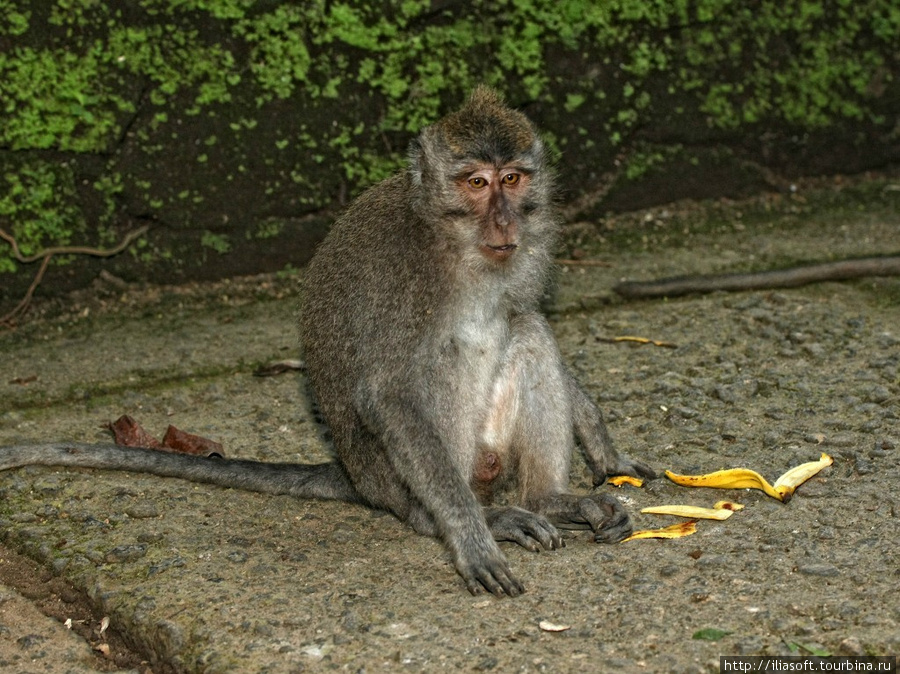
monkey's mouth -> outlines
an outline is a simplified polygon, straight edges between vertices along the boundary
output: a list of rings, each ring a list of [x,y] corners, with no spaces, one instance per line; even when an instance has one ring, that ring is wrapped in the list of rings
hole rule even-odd
[[[519,244],[511,243],[506,245],[495,246],[484,244],[482,249],[487,257],[500,261],[506,260],[514,253]]]

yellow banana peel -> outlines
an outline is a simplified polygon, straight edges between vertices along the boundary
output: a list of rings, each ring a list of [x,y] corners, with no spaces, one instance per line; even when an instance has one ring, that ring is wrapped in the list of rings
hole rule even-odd
[[[823,452],[818,461],[808,462],[795,467],[787,471],[778,478],[773,486],[774,490],[780,494],[782,501],[787,502],[791,499],[796,488],[811,477],[816,474],[824,468],[833,464],[833,458]]]
[[[724,509],[732,511],[738,511],[743,510],[745,506],[739,503],[725,500],[720,500],[715,503],[713,507],[715,509]]]
[[[691,520],[659,529],[643,530],[637,531],[622,540],[623,542],[640,539],[654,538],[663,539],[679,538],[690,535],[696,532],[696,520]]]
[[[789,470],[777,479],[774,486],[758,473],[752,470],[743,468],[722,470],[707,474],[694,476],[680,475],[667,470],[665,473],[668,478],[679,485],[693,487],[730,488],[734,489],[751,488],[761,490],[771,497],[784,502],[789,501],[797,487],[824,468],[833,464],[833,458],[823,453],[820,460],[802,464]]]
[[[642,508],[641,513],[650,514],[670,515],[695,519],[709,519],[722,521],[729,518],[735,511],[743,509],[743,505],[726,501],[718,501],[713,508],[708,508],[685,505],[667,505]]]
[[[641,487],[643,484],[643,480],[636,477],[625,475],[621,475],[617,476],[614,476],[607,479],[608,483],[617,487],[621,487],[625,484],[629,484],[636,487]]]

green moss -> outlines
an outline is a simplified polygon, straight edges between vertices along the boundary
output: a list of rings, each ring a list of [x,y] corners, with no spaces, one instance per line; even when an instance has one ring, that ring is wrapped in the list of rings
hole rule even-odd
[[[286,98],[292,94],[296,86],[306,81],[312,61],[307,45],[309,16],[322,9],[307,6],[281,5],[271,12],[237,22],[233,29],[234,34],[241,37],[251,45],[250,71],[263,92],[258,99],[258,103],[262,104],[273,97]]]
[[[0,3],[0,35],[8,35],[13,36],[22,35],[28,30],[31,16],[31,11],[19,3],[8,1],[10,0],[2,0]]]
[[[647,145],[638,148],[627,156],[624,178],[628,180],[637,180],[652,171],[659,168],[681,156],[683,149],[679,145],[659,147]]]
[[[12,148],[49,147],[79,151],[101,151],[120,125],[119,114],[133,111],[134,102],[116,95],[115,78],[123,74],[152,81],[151,100],[160,106],[181,89],[193,89],[196,104],[185,112],[194,115],[213,104],[229,102],[234,87],[245,86],[247,75],[259,90],[258,104],[303,91],[314,98],[339,96],[345,82],[365,82],[387,100],[380,131],[414,131],[435,117],[446,94],[466,90],[479,81],[514,83],[524,97],[544,97],[550,85],[545,53],[553,47],[608,51],[620,74],[622,107],[607,131],[611,137],[637,124],[653,101],[646,81],[661,72],[671,80],[670,90],[693,92],[712,125],[729,128],[773,116],[802,126],[825,126],[840,118],[861,118],[869,114],[865,103],[876,76],[884,76],[886,56],[900,31],[900,11],[888,0],[831,3],[762,1],[751,6],[738,0],[663,1],[631,0],[597,3],[586,0],[524,0],[492,3],[475,1],[467,10],[445,10],[441,21],[421,21],[432,10],[429,1],[408,1],[389,8],[354,2],[283,4],[261,13],[251,1],[147,0],[138,3],[148,21],[134,26],[111,13],[106,4],[85,0],[58,0],[49,16],[50,25],[86,27],[86,39],[67,31],[64,50],[20,47],[0,57],[0,93],[7,103],[3,139]],[[22,35],[36,29],[26,1],[3,0],[0,34]],[[239,44],[208,44],[197,29],[201,21],[218,22],[250,49],[247,63],[238,63]],[[592,93],[587,83],[567,95],[566,108],[573,111]],[[356,50],[338,57],[328,46],[339,42]]]
[[[285,221],[275,218],[272,218],[259,222],[252,233],[248,231],[247,238],[264,239],[274,238],[280,235],[283,231],[285,227]]]
[[[0,100],[4,101],[4,122],[0,127],[0,144],[15,150],[56,148],[76,152],[96,152],[105,151],[118,128],[117,113],[134,111],[134,106],[112,90],[103,73],[101,44],[96,44],[80,55],[61,49],[36,50],[28,47],[16,47],[5,53],[0,53]]]
[[[65,165],[33,160],[16,165],[3,164],[0,182],[0,217],[4,222],[4,227],[16,240],[23,255],[30,256],[52,245],[67,245],[85,231],[84,215],[76,206],[74,179],[70,168]],[[14,272],[16,268],[11,248],[4,245],[3,254],[0,258],[0,272]]]
[[[404,139],[437,117],[479,81],[499,86],[517,100],[550,100],[551,92],[562,91],[564,112],[596,111],[603,118],[590,126],[592,144],[627,144],[633,132],[661,110],[703,115],[708,126],[731,130],[777,120],[804,129],[823,128],[845,119],[882,122],[876,103],[895,72],[900,10],[893,0],[798,2],[731,0],[476,0],[435,10],[429,0],[407,0],[390,3],[314,0],[302,3],[259,3],[252,0],[137,0],[126,7],[97,0],[53,0],[39,13],[28,0],[0,0],[0,34],[13,46],[0,54],[0,146],[15,150],[51,150],[94,154],[111,152],[140,105],[152,104],[151,121],[135,130],[146,155],[161,151],[160,137],[179,138],[182,116],[220,115],[236,137],[206,140],[206,145],[238,146],[241,135],[271,117],[267,109],[257,115],[228,107],[238,89],[263,109],[286,99],[302,101],[312,116],[342,106],[378,109],[378,118],[366,128],[335,128],[329,138],[306,130],[276,138],[274,150],[303,150],[314,163],[339,164],[354,187],[383,178],[403,162]],[[71,236],[76,215],[62,208],[60,199],[36,195],[25,208],[21,191],[1,197],[15,223],[20,216],[32,224],[19,227],[28,245]],[[548,53],[565,53],[576,67],[554,74],[548,66]],[[297,165],[290,173],[291,182],[317,191],[316,178]],[[23,189],[35,179],[27,173],[5,181],[10,189]],[[114,203],[112,183],[103,183],[104,199]],[[213,163],[217,155],[202,151],[196,161]],[[249,162],[241,156],[237,171],[246,173]],[[310,203],[316,197],[302,193],[297,203]],[[34,228],[37,221],[48,223],[38,237]]]
[[[232,245],[228,236],[217,234],[207,231],[202,234],[200,242],[203,247],[208,248],[219,254],[225,254],[231,251]]]

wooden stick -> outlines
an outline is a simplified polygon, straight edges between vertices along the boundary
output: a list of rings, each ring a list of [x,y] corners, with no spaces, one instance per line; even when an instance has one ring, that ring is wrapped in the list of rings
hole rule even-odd
[[[627,281],[613,287],[613,291],[623,297],[630,299],[673,297],[694,293],[707,293],[715,291],[739,291],[796,287],[812,283],[827,281],[839,281],[872,276],[891,276],[900,275],[900,256],[862,258],[754,273],[672,277],[645,282]]]

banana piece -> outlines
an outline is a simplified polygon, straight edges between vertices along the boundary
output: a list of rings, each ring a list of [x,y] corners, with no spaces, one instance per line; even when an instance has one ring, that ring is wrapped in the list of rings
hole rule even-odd
[[[746,468],[729,469],[696,476],[680,475],[667,470],[665,473],[668,478],[679,485],[693,487],[729,488],[734,489],[751,488],[761,490],[771,497],[783,502],[789,501],[798,486],[827,466],[832,465],[833,461],[831,457],[823,453],[819,461],[804,463],[789,470],[777,479],[774,486],[757,472]]]
[[[801,484],[816,474],[824,468],[833,464],[833,460],[829,455],[822,453],[819,460],[802,464],[787,471],[778,478],[773,486],[774,490],[781,495],[781,500],[786,503],[792,498],[794,490]]]
[[[720,500],[713,508],[708,508],[685,505],[667,505],[642,508],[641,513],[650,514],[670,515],[690,518],[695,519],[709,519],[722,521],[728,519],[734,512],[743,508],[743,505]]]
[[[665,539],[678,538],[690,535],[696,532],[696,520],[690,520],[681,523],[658,529],[636,531],[621,541],[622,542],[633,540],[651,538],[660,538]]]
[[[668,478],[677,484],[690,487],[703,487],[737,489],[750,488],[762,490],[768,495],[779,500],[783,500],[780,495],[765,478],[755,471],[743,468],[716,471],[712,473],[696,476],[680,475],[668,470],[664,472]]]
[[[713,507],[715,509],[724,509],[732,511],[738,511],[742,510],[746,507],[742,504],[725,500],[721,500],[716,502]]]
[[[613,486],[620,487],[625,484],[629,484],[636,487],[641,487],[643,484],[643,480],[632,476],[624,475],[609,477],[606,481]]]

